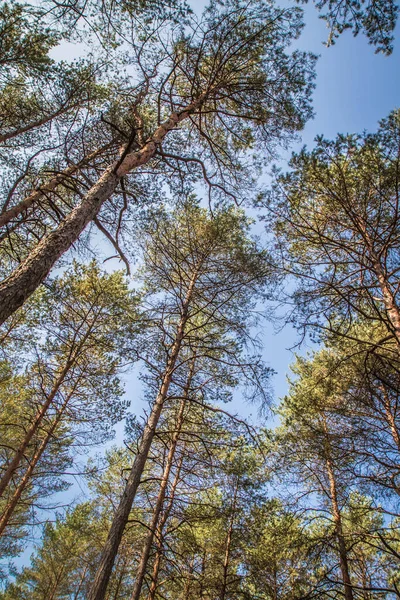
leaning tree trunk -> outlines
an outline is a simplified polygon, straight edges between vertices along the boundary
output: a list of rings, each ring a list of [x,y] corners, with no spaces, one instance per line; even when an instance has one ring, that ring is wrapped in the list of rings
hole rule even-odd
[[[0,325],[19,308],[45,279],[55,263],[71,246],[78,238],[87,225],[96,217],[103,204],[109,199],[116,189],[121,178],[137,168],[149,162],[168,133],[197,110],[205,100],[205,94],[201,94],[198,99],[179,112],[172,113],[168,119],[158,127],[152,136],[140,150],[129,153],[124,157],[110,165],[76,208],[72,210],[58,226],[55,230],[46,235],[15,271],[0,284]]]
[[[156,504],[154,509],[150,526],[142,551],[141,557],[137,571],[134,587],[131,600],[139,600],[153,541],[159,520],[164,501],[175,454],[183,423],[184,419],[184,413],[193,376],[195,361],[193,357],[190,367],[180,406],[178,412],[175,431],[173,435],[167,458],[165,467]]]
[[[26,432],[24,438],[17,449],[12,459],[0,481],[0,497],[2,496],[18,467],[33,437],[38,430],[47,412],[59,390],[74,361],[69,360],[61,372],[56,381],[44,404],[40,408],[29,428]]]
[[[30,461],[29,465],[11,499],[7,504],[5,509],[0,518],[0,536],[2,535],[24,491],[29,483],[33,473],[49,442],[53,438],[54,433],[58,426],[73,392],[71,392],[67,397],[58,412],[56,417],[53,421],[45,436],[41,442],[38,449]]]
[[[120,502],[112,522],[108,536],[99,563],[94,580],[88,594],[88,600],[104,600],[105,595],[115,559],[132,506],[147,459],[164,403],[167,397],[174,370],[181,348],[189,313],[189,307],[192,297],[197,277],[197,271],[195,271],[190,282],[185,300],[182,306],[182,313],[175,338],[161,383],[160,390],[155,400],[150,414],[146,423],[136,456]]]

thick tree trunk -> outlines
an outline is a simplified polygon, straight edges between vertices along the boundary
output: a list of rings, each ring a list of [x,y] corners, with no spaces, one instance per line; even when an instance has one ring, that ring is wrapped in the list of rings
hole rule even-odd
[[[88,600],[104,600],[107,587],[118,550],[140,482],[164,403],[167,397],[177,359],[180,351],[188,317],[188,311],[197,277],[197,272],[195,272],[189,285],[186,297],[182,306],[182,313],[174,343],[172,347],[159,392],[156,398],[144,429],[139,448],[121,499],[113,520],[102,554],[94,580],[88,595]]]
[[[67,397],[52,423],[45,436],[40,444],[38,449],[30,461],[29,465],[11,499],[8,503],[0,519],[0,536],[2,535],[25,489],[28,484],[37,465],[56,429],[63,415],[72,394],[72,391]]]
[[[130,153],[121,161],[117,161],[108,167],[96,183],[89,191],[81,203],[66,216],[56,229],[44,237],[35,248],[13,273],[0,284],[0,325],[21,306],[44,280],[56,262],[71,246],[78,238],[87,225],[95,218],[105,201],[109,199],[115,190],[121,178],[135,169],[149,162],[168,133],[195,111],[204,101],[205,95],[201,95],[197,100],[178,113],[172,113],[168,120],[161,124],[153,135],[139,151]]]
[[[343,532],[341,514],[338,501],[337,488],[333,464],[330,455],[330,444],[328,430],[325,417],[323,419],[326,441],[326,465],[330,489],[330,493],[333,521],[334,521],[336,537],[338,542],[340,567],[343,585],[344,587],[344,595],[346,600],[354,600],[353,590],[351,582],[345,538]]]
[[[194,370],[195,360],[194,357],[191,362],[190,368],[182,399],[179,408],[176,423],[175,431],[173,435],[166,462],[161,482],[159,493],[153,513],[150,526],[142,551],[141,557],[137,571],[134,587],[131,600],[139,600],[153,541],[164,502],[168,483],[176,450],[184,419],[184,414]]]
[[[106,149],[110,147],[111,143],[96,150],[81,160],[78,164],[69,166],[64,170],[56,175],[46,183],[31,193],[22,201],[8,209],[3,210],[0,215],[0,227],[7,225],[11,220],[17,217],[31,207],[36,202],[45,196],[49,193],[54,191],[57,187],[99,155]]]

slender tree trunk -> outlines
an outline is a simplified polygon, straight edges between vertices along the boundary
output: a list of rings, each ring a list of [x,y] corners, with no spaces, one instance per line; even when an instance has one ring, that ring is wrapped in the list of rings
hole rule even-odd
[[[184,419],[184,413],[193,375],[195,363],[195,357],[191,362],[187,380],[178,412],[175,431],[173,435],[166,462],[161,482],[159,493],[153,513],[150,526],[142,551],[141,557],[137,571],[134,587],[131,600],[139,600],[153,541],[164,502],[168,483],[176,450]]]
[[[74,361],[69,360],[66,364],[56,381],[45,403],[40,408],[20,445],[16,451],[13,458],[7,468],[0,481],[0,497],[2,496],[20,463],[31,440],[38,430],[47,412],[66,377]]]
[[[188,288],[187,294],[182,306],[182,314],[175,338],[166,367],[158,395],[155,400],[150,414],[148,418],[132,468],[121,499],[112,522],[111,527],[100,560],[94,580],[88,595],[88,600],[104,600],[105,595],[115,559],[132,506],[141,478],[164,403],[167,397],[177,359],[179,355],[185,331],[188,316],[188,312],[196,281],[198,275],[196,271],[193,275]]]
[[[43,117],[24,126],[19,127],[0,135],[0,143],[4,143],[4,142],[14,138],[26,132],[37,128],[51,121],[55,118],[71,110],[80,106],[78,102],[69,106],[64,106],[57,110]]]
[[[82,588],[83,583],[88,569],[88,565],[86,565],[84,569],[80,578],[79,583],[74,595],[74,600],[78,600],[80,592]]]
[[[121,588],[123,580],[123,578],[125,574],[125,567],[123,564],[123,568],[121,570],[120,577],[119,575],[118,581],[114,595],[113,600],[117,600],[118,598],[119,592]]]
[[[383,386],[379,386],[382,393],[383,398],[383,402],[385,413],[385,417],[390,429],[392,437],[396,445],[398,451],[400,452],[400,435],[395,418],[392,411],[390,400],[389,396],[386,390]]]
[[[115,190],[121,178],[135,169],[149,162],[168,133],[174,129],[199,108],[207,95],[203,94],[179,113],[172,113],[167,121],[161,124],[152,136],[140,150],[129,153],[122,159],[109,166],[90,190],[79,205],[66,216],[56,229],[45,236],[13,273],[0,284],[0,325],[18,309],[45,279],[55,263],[71,246],[78,238],[87,225],[96,217],[101,207],[111,196]]]
[[[273,583],[273,600],[278,600],[278,595],[277,576],[277,570],[276,565],[274,565],[273,578],[274,576]]]
[[[336,536],[338,541],[340,566],[343,584],[344,586],[344,595],[346,600],[354,600],[353,591],[351,582],[345,538],[343,532],[341,514],[338,501],[336,480],[332,461],[330,455],[330,446],[329,435],[325,416],[323,416],[323,420],[325,433],[326,449],[326,465],[330,489],[330,493],[333,519],[335,527]]]
[[[199,594],[199,598],[202,599],[204,598],[204,578],[206,567],[206,551],[205,549],[202,557],[201,570],[200,577]]]
[[[58,574],[54,585],[51,591],[49,597],[48,595],[47,600],[54,600],[58,588],[62,577],[64,572],[64,568],[62,568],[60,572]]]
[[[75,165],[71,165],[61,172],[56,175],[42,186],[41,186],[30,194],[22,201],[8,209],[6,207],[0,214],[0,227],[4,226],[24,212],[36,202],[57,188],[62,183],[103,152],[103,151],[111,146],[111,144],[107,144],[88,155]]]
[[[193,580],[194,562],[194,556],[189,566],[189,569],[188,576],[184,591],[182,596],[182,600],[189,600],[192,581]]]
[[[227,592],[231,550],[233,529],[234,525],[237,497],[238,492],[239,478],[237,477],[235,485],[231,508],[231,515],[227,534],[223,566],[223,576],[220,596],[220,600],[225,600]]]
[[[10,501],[8,502],[4,511],[0,518],[0,536],[2,535],[25,489],[31,478],[32,474],[55,431],[62,417],[73,392],[71,392],[67,397],[51,425],[45,436],[40,444],[38,449],[31,460],[28,467]]]
[[[156,532],[157,548],[152,574],[152,580],[149,591],[148,600],[154,600],[157,587],[159,572],[160,568],[164,542],[163,535],[164,528],[168,520],[174,501],[176,489],[179,482],[180,474],[183,462],[183,456],[181,456],[178,463],[175,475],[175,477],[171,486],[169,501],[158,524]]]

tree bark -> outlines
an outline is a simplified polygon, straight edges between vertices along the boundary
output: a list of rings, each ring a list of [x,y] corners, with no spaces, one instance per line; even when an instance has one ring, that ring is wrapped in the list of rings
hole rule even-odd
[[[179,112],[172,113],[168,119],[158,127],[153,135],[140,150],[127,154],[123,160],[116,161],[107,168],[79,205],[66,216],[56,229],[45,236],[15,271],[0,284],[0,325],[19,308],[45,279],[56,262],[71,246],[78,238],[87,225],[94,219],[103,205],[111,196],[115,190],[121,178],[135,169],[147,163],[155,154],[157,149],[169,132],[192,114],[204,102],[205,94],[201,94],[198,99]]]
[[[159,493],[153,513],[149,530],[145,540],[137,572],[131,600],[139,600],[153,541],[164,502],[168,483],[173,463],[174,458],[184,419],[184,412],[186,405],[193,375],[195,362],[195,358],[193,358],[191,363],[187,380],[178,412],[175,431],[173,435],[167,458],[166,463],[161,482]]]
[[[164,403],[167,397],[170,384],[184,336],[188,315],[189,307],[197,277],[197,271],[192,276],[188,289],[187,294],[182,306],[182,313],[175,338],[166,367],[159,392],[153,404],[151,412],[147,421],[133,465],[121,499],[117,509],[101,556],[96,574],[88,595],[88,600],[104,600],[105,595],[115,559],[132,506],[147,459]]]
[[[326,465],[330,489],[330,494],[332,510],[332,514],[335,527],[336,536],[338,541],[340,566],[344,591],[345,600],[354,600],[353,591],[352,587],[348,562],[347,551],[343,531],[341,515],[338,500],[336,480],[332,460],[330,454],[330,444],[328,430],[326,420],[324,415],[323,420],[326,444]]]
[[[154,600],[157,587],[158,577],[160,568],[163,549],[163,532],[173,505],[176,489],[179,481],[183,460],[183,456],[181,456],[177,466],[175,477],[171,486],[169,502],[158,524],[156,532],[157,544],[157,548],[156,555],[153,567],[152,580],[149,591],[148,600]]]

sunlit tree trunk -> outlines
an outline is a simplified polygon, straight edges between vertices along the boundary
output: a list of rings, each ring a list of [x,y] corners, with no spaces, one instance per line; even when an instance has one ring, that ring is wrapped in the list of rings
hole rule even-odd
[[[120,179],[128,173],[149,162],[155,154],[157,149],[169,132],[176,128],[179,124],[190,116],[203,102],[206,95],[202,94],[199,98],[178,113],[172,113],[168,119],[158,127],[152,136],[140,150],[129,153],[122,161],[116,161],[109,166],[88,192],[80,204],[67,215],[55,230],[44,237],[15,271],[0,284],[0,325],[15,312],[46,278],[55,263],[71,246],[78,238],[87,225],[96,217],[103,204],[109,199],[116,189]]]
[[[0,518],[0,536],[2,535],[21,497],[31,478],[33,473],[49,442],[53,437],[56,430],[62,418],[69,401],[73,394],[73,390],[67,397],[63,404],[58,411],[56,416],[39,446],[34,455],[31,459],[28,467],[20,481],[12,497],[7,504],[5,509]]]
[[[162,478],[159,492],[148,533],[143,547],[141,557],[137,571],[136,578],[131,600],[139,600],[153,541],[164,502],[168,483],[181,430],[184,419],[184,414],[193,375],[195,363],[195,357],[191,362],[189,373],[178,412],[175,429],[172,439],[167,458]]]
[[[17,449],[11,461],[0,480],[0,497],[2,496],[18,467],[32,439],[37,432],[47,412],[60,389],[68,372],[72,365],[72,363],[68,362],[61,372],[47,398],[46,402],[41,406],[35,417],[24,438]]]
[[[189,314],[189,308],[198,274],[196,270],[192,276],[185,299],[183,303],[181,316],[174,341],[162,380],[159,392],[153,404],[152,409],[147,421],[132,468],[119,505],[117,509],[101,556],[96,574],[88,596],[88,600],[104,600],[105,595],[115,559],[132,506],[147,459],[164,403],[167,397],[173,374],[180,351]]]
[[[174,479],[172,483],[169,495],[169,501],[160,519],[157,527],[155,536],[157,540],[157,546],[155,558],[153,566],[151,584],[149,589],[148,600],[154,600],[158,582],[158,579],[163,551],[164,539],[164,528],[168,520],[174,501],[176,489],[179,482],[181,470],[184,456],[181,456],[178,462]]]

